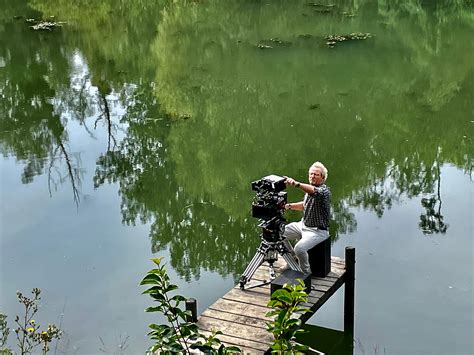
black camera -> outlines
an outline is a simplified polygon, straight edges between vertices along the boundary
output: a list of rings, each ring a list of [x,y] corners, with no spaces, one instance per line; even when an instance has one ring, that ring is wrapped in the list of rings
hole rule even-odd
[[[285,179],[286,178],[275,175],[269,175],[259,180],[252,182],[252,190],[257,191],[257,194],[252,204],[252,216],[259,219],[268,220],[278,217],[282,217],[284,208],[287,201],[287,193],[281,191],[286,188]]]

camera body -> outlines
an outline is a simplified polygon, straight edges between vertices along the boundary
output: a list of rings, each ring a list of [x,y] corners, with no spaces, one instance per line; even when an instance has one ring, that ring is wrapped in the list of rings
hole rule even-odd
[[[261,220],[259,227],[262,228],[262,237],[268,241],[276,241],[281,239],[285,226],[284,207],[287,202],[287,193],[282,191],[286,188],[285,179],[286,178],[275,175],[269,175],[251,183],[252,189],[257,192],[257,194],[252,204],[252,216]]]
[[[285,178],[275,175],[270,175],[251,183],[253,190],[258,192],[252,204],[252,217],[253,217],[265,220],[269,220],[281,214],[287,201],[287,193],[282,191],[286,188]]]

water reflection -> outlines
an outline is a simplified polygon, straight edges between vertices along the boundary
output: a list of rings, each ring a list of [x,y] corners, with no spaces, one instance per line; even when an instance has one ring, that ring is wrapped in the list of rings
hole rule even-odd
[[[36,1],[31,2],[36,17],[55,15],[70,26],[53,33],[35,33],[11,15],[33,11],[23,1],[7,14],[0,45],[2,64],[0,89],[5,100],[1,107],[0,146],[4,155],[12,155],[25,164],[22,181],[29,184],[35,176],[47,173],[51,189],[67,181],[72,187],[75,202],[79,203],[82,171],[79,153],[68,149],[71,121],[80,124],[93,140],[98,130],[106,131],[103,153],[97,158],[94,182],[96,189],[107,183],[119,184],[122,219],[125,224],[151,223],[150,239],[153,252],[169,247],[172,266],[187,279],[199,276],[201,268],[239,276],[259,242],[254,220],[247,217],[252,197],[249,182],[270,173],[285,174],[304,180],[307,166],[318,159],[330,166],[334,219],[331,228],[332,239],[355,230],[358,224],[349,208],[359,207],[373,211],[379,217],[402,198],[423,195],[419,227],[426,233],[445,233],[448,227],[441,210],[440,166],[449,163],[470,172],[472,168],[472,137],[467,135],[471,123],[465,118],[472,93],[473,67],[466,53],[473,50],[471,41],[462,40],[473,26],[463,1],[433,6],[411,1],[405,3],[338,1],[333,11],[318,11],[305,3],[264,5],[248,2],[172,3],[152,7],[152,2],[130,2],[117,9],[111,0],[94,9],[77,2]],[[327,33],[373,32],[375,38],[328,48],[323,38]],[[273,49],[263,50],[257,44],[272,39]],[[28,46],[20,45],[28,38]]]

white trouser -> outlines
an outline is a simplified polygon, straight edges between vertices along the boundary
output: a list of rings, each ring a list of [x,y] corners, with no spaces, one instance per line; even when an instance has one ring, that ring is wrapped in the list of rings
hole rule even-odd
[[[306,227],[302,221],[286,224],[284,235],[285,239],[284,243],[291,252],[293,252],[293,248],[288,240],[298,240],[294,247],[294,251],[299,262],[300,266],[305,273],[311,273],[311,270],[309,262],[308,251],[316,245],[330,237],[327,230],[322,230],[315,227]]]

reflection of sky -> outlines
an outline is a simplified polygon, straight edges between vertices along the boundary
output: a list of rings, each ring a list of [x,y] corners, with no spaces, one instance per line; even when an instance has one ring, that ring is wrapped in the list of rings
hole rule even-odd
[[[332,254],[344,257],[344,248],[348,245],[356,246],[356,336],[363,345],[357,346],[355,353],[362,353],[361,346],[368,353],[377,346],[380,353],[407,354],[421,354],[462,353],[473,346],[473,249],[473,184],[467,176],[455,168],[447,166],[442,169],[441,197],[443,202],[442,212],[449,227],[446,234],[424,235],[418,227],[419,217],[424,212],[420,202],[422,196],[409,200],[401,195],[401,204],[396,204],[379,219],[373,212],[354,210],[358,225],[357,231],[350,235],[344,235],[333,245]],[[315,324],[342,329],[343,295],[341,290],[312,320]]]

